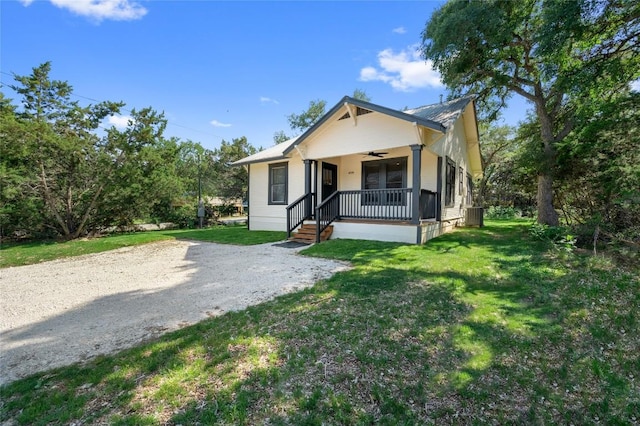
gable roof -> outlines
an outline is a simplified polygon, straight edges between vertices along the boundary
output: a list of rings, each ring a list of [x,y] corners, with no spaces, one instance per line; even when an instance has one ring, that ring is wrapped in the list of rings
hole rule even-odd
[[[447,130],[462,114],[466,107],[474,98],[470,96],[463,97],[440,103],[427,105],[403,111],[404,113],[441,123]]]
[[[428,118],[415,115],[411,115],[404,112],[392,109],[375,104],[350,97],[345,96],[319,120],[302,134],[298,138],[288,149],[284,151],[285,155],[292,151],[294,148],[305,140],[327,121],[331,119],[342,107],[343,105],[348,104],[365,109],[377,112],[403,120],[411,122],[415,122],[426,127],[443,133],[446,131],[446,127],[439,123]]]
[[[373,111],[406,121],[418,124],[436,131],[443,133],[461,116],[467,106],[474,98],[470,95],[441,103],[428,105],[403,111],[396,110],[347,96],[345,96],[312,126],[299,136],[242,159],[233,163],[233,165],[242,165],[288,158],[287,155],[325,123],[331,119],[344,105],[348,104],[368,110]]]
[[[232,165],[244,165],[254,163],[270,161],[282,159],[286,158],[283,151],[289,148],[289,147],[299,138],[295,137],[288,140],[254,154],[232,163]]]

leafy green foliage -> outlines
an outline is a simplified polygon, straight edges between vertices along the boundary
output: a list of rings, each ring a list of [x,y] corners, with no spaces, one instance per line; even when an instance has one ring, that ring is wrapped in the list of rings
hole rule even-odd
[[[0,147],[2,154],[0,158],[0,238],[54,238],[73,239],[114,226],[129,226],[142,217],[155,222],[170,221],[190,227],[196,219],[198,196],[217,195],[227,198],[242,198],[246,192],[247,172],[242,168],[230,166],[232,162],[257,151],[243,138],[235,139],[230,143],[224,142],[216,152],[206,150],[198,143],[164,138],[163,133],[167,123],[163,115],[150,108],[128,111],[131,117],[125,129],[113,127],[100,130],[106,118],[121,111],[123,103],[105,102],[84,106],[71,100],[72,87],[66,82],[49,79],[52,64],[46,63],[34,68],[30,76],[15,76],[16,84],[12,87],[20,96],[21,108],[12,105],[10,100],[0,96]]]
[[[640,228],[640,93],[622,92],[620,95],[583,106],[580,111],[580,125],[559,147],[564,198],[567,205],[565,209],[567,220],[572,224],[591,222],[592,229],[597,225],[610,234]]]
[[[356,99],[367,102],[371,102],[371,98],[370,97],[366,92],[366,91],[362,89],[356,88],[353,93],[352,96],[355,100]]]
[[[230,142],[222,140],[220,148],[216,149],[213,153],[215,160],[213,163],[213,171],[216,177],[215,186],[215,193],[222,198],[229,200],[242,200],[246,199],[248,188],[248,172],[246,168],[233,166],[232,163],[257,152],[256,148],[249,144],[245,136],[240,138],[235,138]]]
[[[34,69],[30,76],[16,76],[17,85],[12,88],[22,97],[23,108],[19,112],[3,106],[3,117],[13,125],[3,139],[6,155],[2,157],[6,177],[24,172],[20,180],[8,179],[3,202],[2,228],[5,235],[17,231],[48,230],[67,239],[76,238],[90,230],[113,223],[122,224],[131,223],[136,216],[146,213],[144,209],[152,205],[157,196],[165,159],[154,150],[162,143],[162,133],[166,124],[162,116],[149,108],[131,111],[132,118],[124,131],[111,127],[103,137],[95,133],[103,119],[120,111],[122,103],[104,102],[83,107],[70,99],[72,88],[67,83],[49,79],[50,64],[46,63]],[[17,206],[40,207],[40,224],[22,223]],[[164,179],[165,184],[171,180]]]
[[[480,205],[498,208],[515,208],[527,215],[531,215],[535,208],[535,186],[533,182],[536,172],[531,170],[526,143],[520,138],[516,136],[516,129],[508,126],[495,126],[484,124],[480,125],[480,138],[482,142],[480,145],[483,168],[483,175],[477,184],[476,203]]]
[[[504,106],[509,96],[518,94],[532,103],[535,115],[532,121],[538,131],[537,195],[538,221],[550,225],[558,225],[558,217],[554,203],[554,180],[557,176],[558,159],[557,152],[558,146],[575,127],[577,112],[582,104],[609,98],[640,76],[640,5],[636,2],[620,2],[613,0],[593,0],[542,2],[535,0],[513,2],[497,0],[485,1],[451,0],[434,12],[423,33],[423,53],[426,59],[430,59],[441,73],[445,83],[457,93],[478,93],[481,109],[489,119],[495,118],[500,108]]]
[[[326,100],[311,100],[308,108],[299,114],[293,113],[287,116],[287,119],[290,127],[294,132],[301,133],[305,131],[318,121],[325,114],[326,104]]]
[[[292,138],[283,131],[281,130],[274,133],[273,138],[275,144],[279,144],[285,142],[290,139]]]
[[[488,219],[514,219],[522,217],[522,212],[514,207],[498,206],[489,206],[484,213],[484,217]]]

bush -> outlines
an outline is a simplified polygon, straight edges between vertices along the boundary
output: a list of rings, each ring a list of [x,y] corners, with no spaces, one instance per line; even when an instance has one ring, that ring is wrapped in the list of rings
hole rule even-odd
[[[569,233],[568,229],[560,226],[551,226],[535,223],[530,228],[529,232],[533,239],[544,241],[551,243],[557,251],[572,252],[575,248],[577,240],[573,234]]]
[[[489,206],[485,211],[485,218],[490,219],[513,219],[518,218],[522,216],[522,212],[520,210],[513,207],[497,206]]]
[[[197,211],[196,206],[190,205],[183,205],[185,206],[176,207],[172,213],[170,217],[168,217],[169,221],[175,224],[180,228],[195,228],[198,222]]]

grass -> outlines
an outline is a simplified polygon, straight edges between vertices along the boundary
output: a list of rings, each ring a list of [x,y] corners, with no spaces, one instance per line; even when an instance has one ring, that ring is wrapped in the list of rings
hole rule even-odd
[[[227,244],[252,245],[284,240],[286,236],[285,232],[265,231],[248,231],[244,225],[231,226],[217,226],[200,230],[191,229],[141,232],[109,235],[104,237],[60,242],[49,241],[12,244],[3,244],[0,248],[0,268],[32,264],[62,258],[101,252],[129,246],[174,239],[186,239]]]
[[[308,289],[242,311],[229,313],[167,335],[154,342],[111,356],[29,377],[0,388],[0,421],[29,424],[105,423],[119,425],[204,424],[516,424],[636,424],[640,422],[640,390],[639,281],[637,273],[621,270],[604,259],[558,252],[543,243],[530,241],[523,222],[491,222],[482,229],[464,229],[438,238],[421,247],[389,243],[346,240],[331,241],[308,248],[304,254],[350,261],[354,267]]]

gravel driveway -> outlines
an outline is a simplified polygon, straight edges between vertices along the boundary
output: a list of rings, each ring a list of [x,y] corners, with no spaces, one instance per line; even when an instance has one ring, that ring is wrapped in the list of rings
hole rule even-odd
[[[344,263],[296,255],[298,249],[285,248],[272,243],[254,246],[234,246],[200,242],[170,241],[120,249],[108,252],[0,270],[0,385],[33,373],[69,364],[127,348],[153,337],[228,311],[239,310],[285,293],[306,287],[347,267]]]

